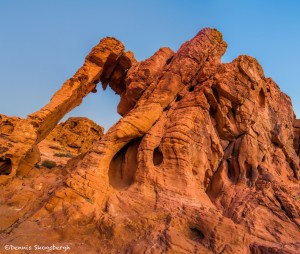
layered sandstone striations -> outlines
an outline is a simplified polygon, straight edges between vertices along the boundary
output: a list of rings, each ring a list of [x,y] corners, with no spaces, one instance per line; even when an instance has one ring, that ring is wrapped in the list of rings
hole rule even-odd
[[[44,171],[37,177],[32,174],[22,180],[16,178],[6,185],[2,201],[3,209],[19,208],[13,220],[1,220],[1,243],[19,245],[23,243],[44,245],[50,242],[61,245],[68,244],[74,253],[290,253],[298,253],[300,248],[299,133],[290,98],[282,92],[273,80],[265,77],[262,68],[254,58],[243,55],[229,63],[222,63],[221,58],[227,46],[219,32],[214,29],[203,29],[191,40],[183,44],[176,54],[167,48],[162,48],[150,58],[140,63],[131,60],[132,65],[121,79],[116,72],[111,87],[122,97],[117,111],[123,116],[87,153],[70,160],[64,168],[54,172],[61,181],[50,181],[39,193],[40,202],[32,202],[31,209],[23,208],[17,198],[20,192],[13,193],[17,181],[26,185],[38,180],[42,182]],[[104,88],[109,84],[108,75],[104,75],[102,81]],[[135,59],[129,52],[125,59]],[[7,218],[3,211],[0,216]]]

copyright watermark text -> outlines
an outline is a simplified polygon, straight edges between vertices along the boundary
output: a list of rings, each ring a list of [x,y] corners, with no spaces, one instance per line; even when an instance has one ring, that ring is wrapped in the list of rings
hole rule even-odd
[[[7,251],[20,250],[39,251],[51,252],[54,251],[60,251],[65,252],[70,251],[70,247],[67,245],[54,245],[56,244],[48,245],[26,245],[20,246],[8,244],[4,246],[4,249]]]

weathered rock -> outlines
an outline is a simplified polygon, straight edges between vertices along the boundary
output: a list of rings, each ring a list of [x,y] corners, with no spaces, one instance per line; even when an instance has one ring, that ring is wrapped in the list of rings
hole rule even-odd
[[[114,77],[112,81],[115,87],[121,86],[127,71],[130,66],[136,61],[131,52],[124,52],[124,45],[116,39],[107,37],[101,40],[99,44],[95,46],[86,58],[83,66],[78,70],[74,76],[65,82],[61,88],[53,96],[48,104],[40,110],[28,116],[26,120],[14,117],[10,118],[1,114],[0,119],[0,184],[5,183],[17,173],[23,174],[29,171],[37,161],[37,150],[33,148],[46,137],[63,117],[64,115],[77,106],[81,104],[83,98],[88,94],[96,91],[96,87],[100,80],[104,80],[108,82],[110,77]],[[115,69],[118,74],[113,74]]]
[[[28,171],[28,162],[30,165],[30,169],[38,160],[39,155],[35,148],[33,151],[34,144],[37,137],[33,126],[25,120],[15,117],[8,117],[0,114],[0,185],[8,181],[12,176],[16,175],[18,168],[22,165],[22,171]]]
[[[220,60],[227,46],[216,29],[203,29],[191,40],[183,44],[176,54],[165,48],[158,51],[153,57],[140,63],[135,63],[126,73],[125,82],[116,75],[115,79],[122,84],[116,92],[122,95],[118,111],[124,116],[87,153],[69,161],[63,172],[64,185],[59,184],[48,199],[39,207],[33,207],[34,212],[30,218],[11,226],[11,222],[2,225],[3,234],[0,243],[23,244],[43,244],[48,241],[59,244],[68,243],[74,252],[109,253],[298,253],[300,246],[300,214],[299,157],[297,153],[297,131],[291,101],[270,78],[266,78],[261,67],[253,57],[241,56],[230,63],[222,64]],[[107,68],[107,73],[101,77],[105,87],[109,82],[105,82],[112,72]],[[42,238],[32,237],[38,233]],[[4,188],[15,188],[12,184]]]
[[[118,113],[124,117],[135,105],[143,93],[152,82],[158,78],[162,74],[162,70],[165,65],[172,60],[174,53],[171,49],[167,48],[160,48],[154,55],[148,59],[132,66],[127,73],[125,82],[126,86],[122,92],[120,93],[121,97],[120,102],[118,106]]]
[[[65,122],[63,122],[56,126],[50,134],[43,141],[38,144],[38,148],[40,152],[41,158],[41,162],[37,165],[41,166],[47,162],[55,162],[56,166],[65,166],[69,159],[77,156],[86,152],[91,149],[95,142],[99,141],[104,134],[103,133],[104,129],[89,119],[84,117],[71,117]]]
[[[294,146],[295,150],[299,157],[300,155],[300,119],[296,119],[294,123]]]
[[[103,135],[104,129],[91,120],[87,118],[83,117],[71,117],[65,122],[61,123],[55,127],[51,133],[50,133],[46,139],[50,141],[56,142],[71,151],[78,155],[78,154],[87,152],[91,148],[95,142],[99,141]]]

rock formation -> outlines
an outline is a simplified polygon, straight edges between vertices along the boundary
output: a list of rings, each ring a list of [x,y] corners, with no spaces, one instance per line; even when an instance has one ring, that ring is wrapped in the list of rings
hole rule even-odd
[[[46,140],[50,141],[55,142],[75,153],[76,155],[87,152],[89,148],[91,148],[95,142],[99,141],[103,135],[104,131],[103,127],[101,127],[94,122],[87,118],[83,117],[71,117],[65,122],[61,123],[55,127],[51,133],[47,136]]]
[[[300,119],[296,119],[294,123],[294,148],[296,152],[298,155],[299,157],[300,155]]]
[[[40,152],[41,161],[36,166],[43,166],[43,164],[51,162],[58,166],[65,166],[69,159],[85,153],[92,147],[95,142],[99,141],[104,134],[103,133],[104,129],[89,119],[84,117],[71,117],[65,122],[63,122],[56,126],[44,140],[38,144],[38,148]]]
[[[219,32],[214,29],[203,29],[191,40],[183,44],[176,53],[167,48],[162,48],[147,60],[137,63],[131,53],[120,53],[123,60],[114,60],[105,67],[100,79],[104,89],[108,85],[121,96],[118,112],[123,116],[88,152],[70,160],[65,167],[51,170],[33,168],[25,179],[13,178],[3,189],[0,212],[1,244],[20,245],[25,243],[31,245],[68,245],[74,253],[299,253],[300,243],[299,129],[289,97],[283,93],[271,78],[266,78],[260,65],[254,58],[244,55],[237,58],[230,63],[222,63],[221,58],[227,46]],[[29,137],[36,143],[47,135],[49,129],[53,128],[58,120],[47,120],[62,110],[61,116],[72,107],[60,102],[62,94],[52,99],[51,110],[45,109],[28,117],[25,127],[36,128],[38,134]],[[85,65],[86,74],[93,70],[94,65]],[[93,63],[103,63],[90,55],[86,60],[93,59]],[[93,78],[93,85],[86,92],[93,90],[97,80]],[[1,126],[1,135],[10,128]],[[24,204],[25,197],[33,202]],[[124,49],[118,41],[115,47]],[[110,51],[115,52],[115,48],[111,46]],[[8,169],[2,166],[2,172]],[[44,181],[45,176],[51,180]]]
[[[67,113],[77,106],[81,104],[82,100],[88,93],[97,91],[96,87],[100,80],[104,84],[108,82],[117,87],[123,85],[117,85],[122,82],[128,69],[135,60],[131,52],[124,52],[124,48],[123,44],[113,38],[105,38],[96,46],[92,50],[86,58],[83,66],[78,70],[74,76],[65,82],[61,88],[53,96],[48,104],[40,110],[30,115],[25,119],[0,115],[0,184],[4,184],[16,175],[26,175],[31,168],[38,162],[39,154],[37,146],[54,128],[63,117]]]

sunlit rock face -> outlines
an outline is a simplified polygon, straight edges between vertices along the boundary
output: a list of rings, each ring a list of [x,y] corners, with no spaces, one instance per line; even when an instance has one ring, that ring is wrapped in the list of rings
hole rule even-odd
[[[55,127],[51,133],[47,136],[46,140],[50,141],[55,142],[65,148],[67,148],[75,154],[78,155],[78,154],[87,152],[93,145],[95,143],[100,140],[103,135],[104,131],[103,127],[101,127],[91,120],[87,118],[83,117],[70,117],[66,121],[61,123]]]
[[[136,62],[131,52],[122,55],[124,60],[117,60],[123,73],[120,77],[116,66],[112,75],[105,74],[110,72],[109,67],[100,78],[105,88],[108,84],[121,96],[118,112],[123,116],[107,133],[89,147],[87,152],[69,160],[65,167],[33,169],[24,179],[15,178],[2,188],[0,215],[1,244],[19,245],[23,243],[44,245],[51,243],[70,246],[74,253],[293,253],[300,251],[299,125],[295,118],[290,98],[282,92],[272,79],[265,77],[262,68],[254,58],[244,55],[237,58],[230,63],[223,64],[220,60],[227,47],[219,31],[207,28],[202,30],[192,39],[183,44],[176,53],[167,48],[162,48],[151,57],[141,62]],[[0,161],[3,173],[8,171],[7,161]],[[31,202],[24,204],[25,198]]]
[[[116,92],[121,92],[124,87],[123,83],[128,70],[136,61],[131,52],[124,52],[124,45],[119,41],[114,38],[106,37],[99,42],[91,51],[87,56],[83,64],[77,71],[74,76],[67,80],[62,86],[52,97],[49,103],[39,110],[31,114],[25,119],[0,115],[0,149],[1,147],[0,160],[1,165],[0,172],[0,185],[6,184],[10,180],[16,176],[22,176],[27,174],[39,160],[39,150],[37,145],[46,138],[64,116],[74,108],[81,104],[83,98],[92,92],[97,92],[96,86],[101,80],[104,90],[108,82]]]

